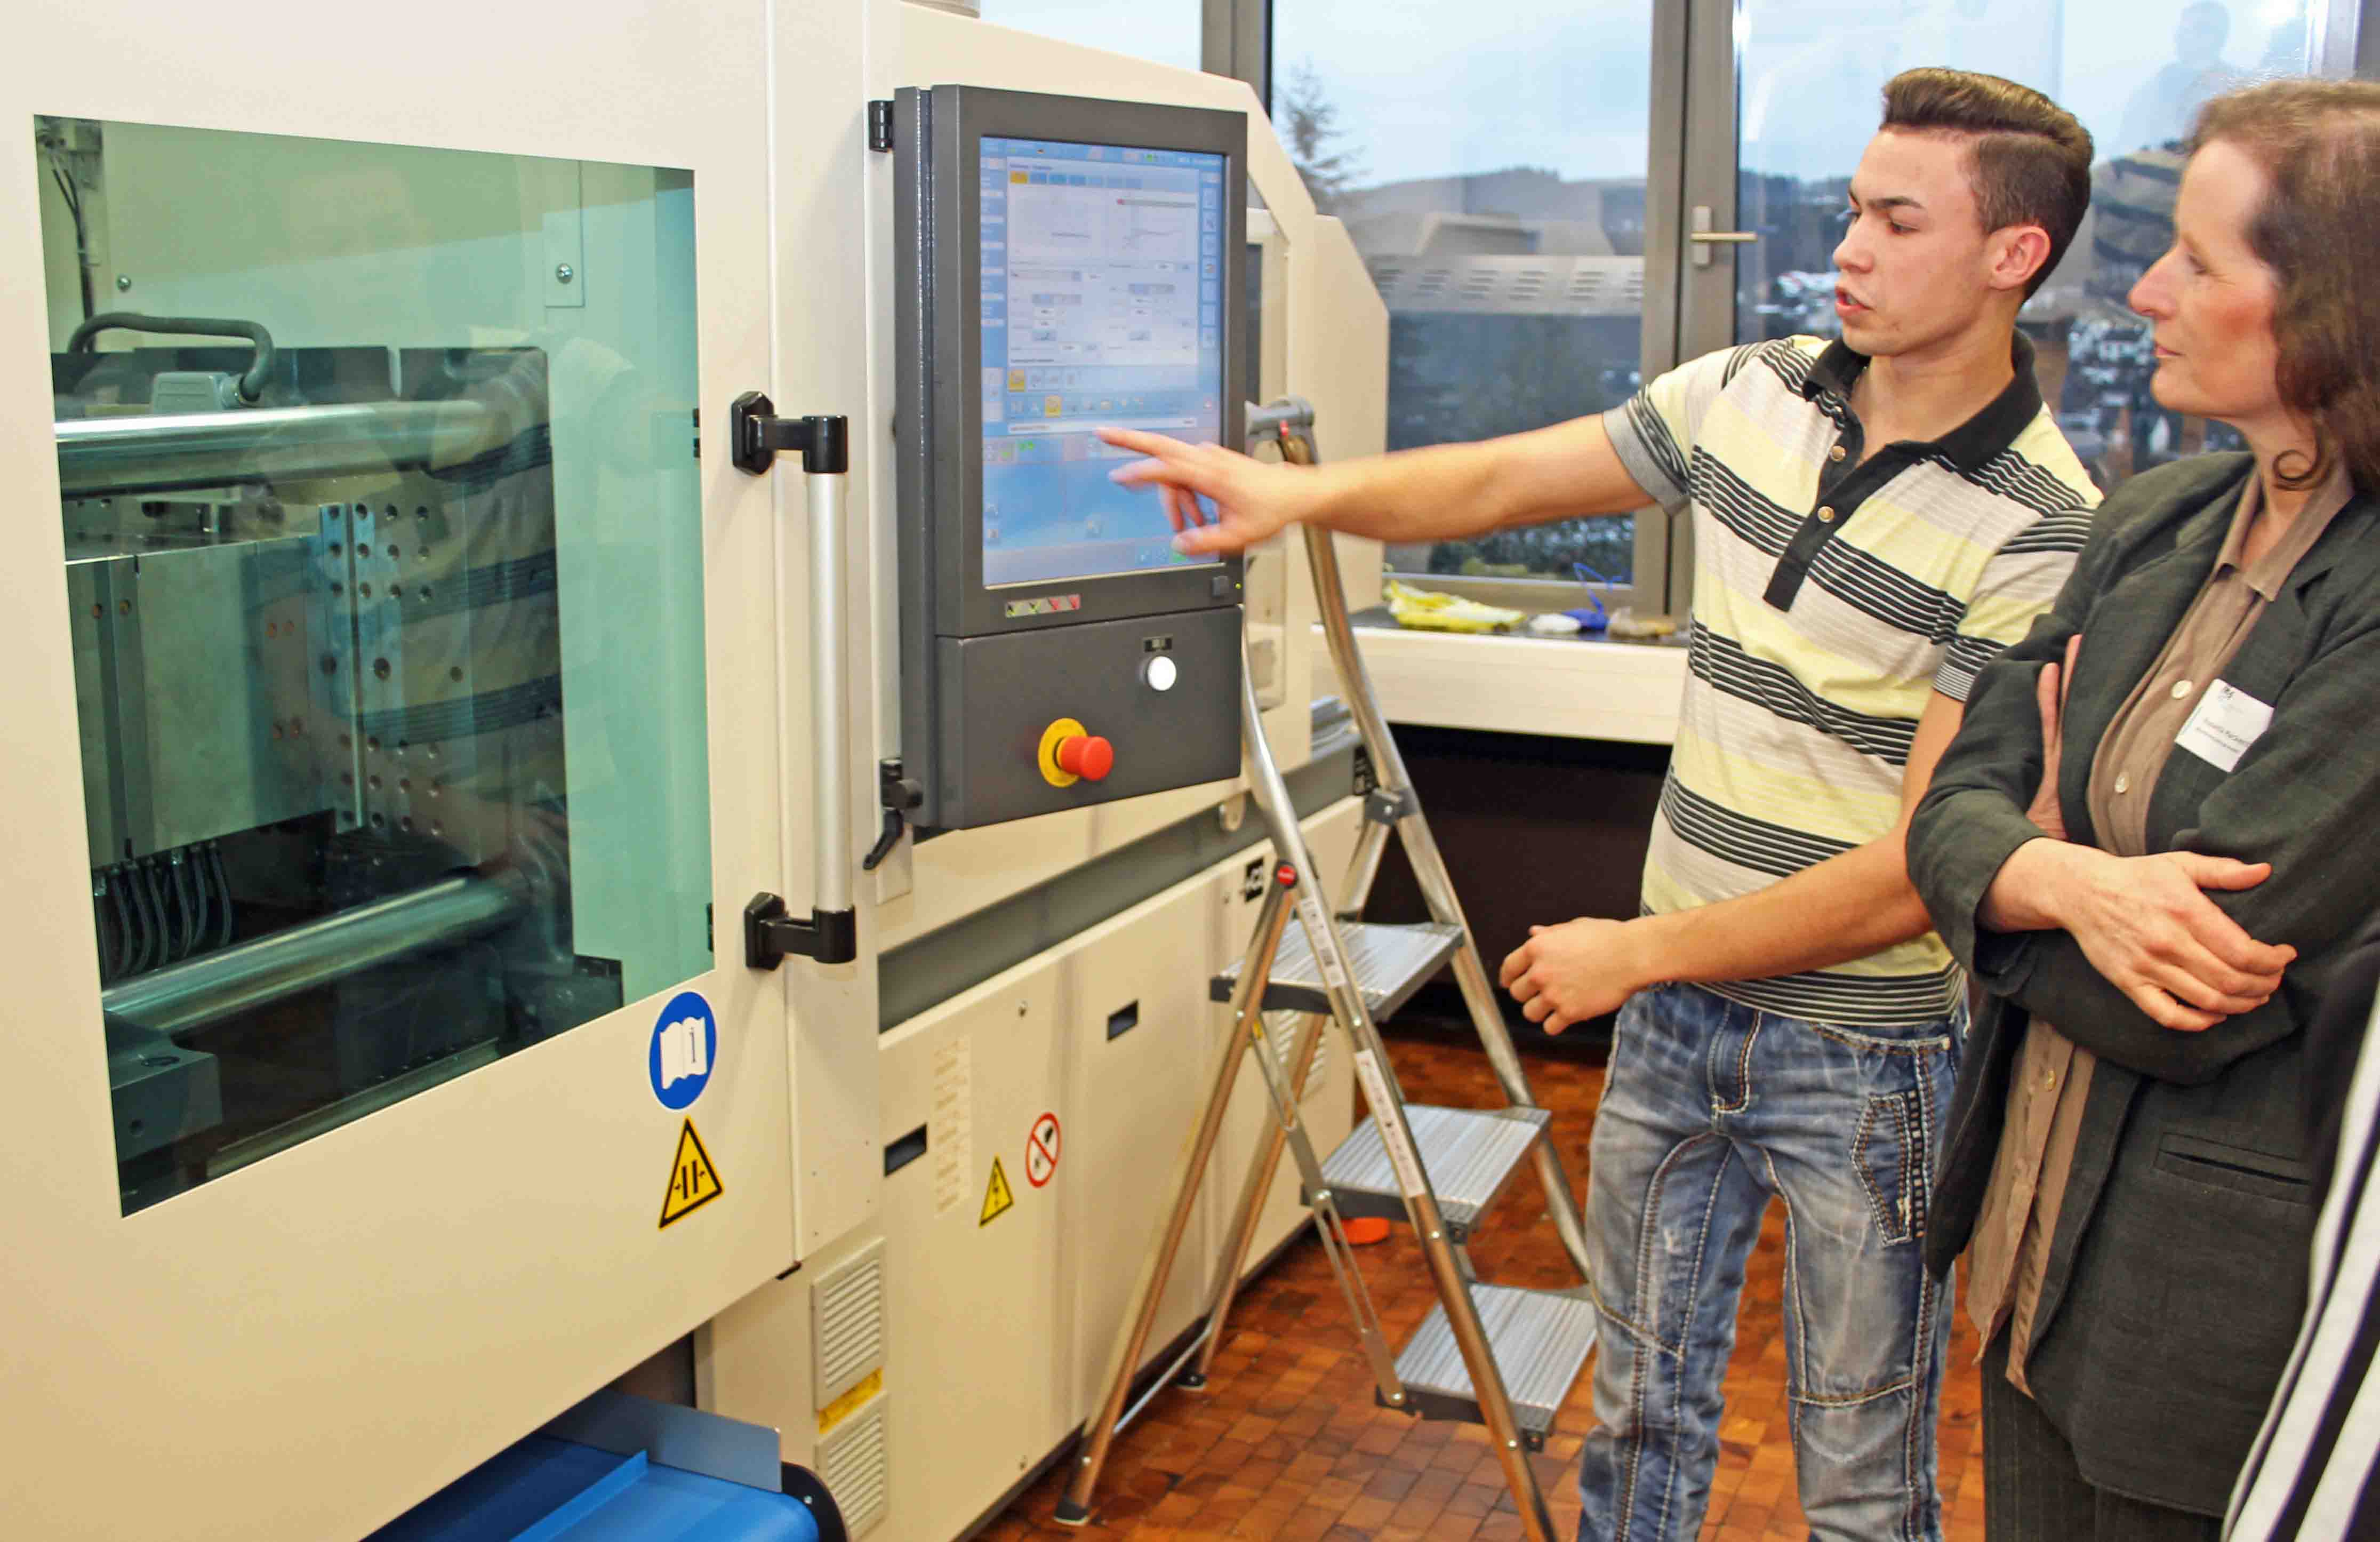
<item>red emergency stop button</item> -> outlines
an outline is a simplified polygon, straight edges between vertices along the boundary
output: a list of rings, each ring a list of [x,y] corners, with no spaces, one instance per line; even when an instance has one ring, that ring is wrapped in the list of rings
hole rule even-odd
[[[1037,758],[1042,777],[1052,786],[1066,787],[1079,781],[1101,781],[1110,773],[1114,764],[1114,751],[1110,740],[1090,734],[1081,722],[1071,718],[1060,718],[1049,723],[1041,735]]]
[[[1111,742],[1098,735],[1078,735],[1065,738],[1057,747],[1054,757],[1061,769],[1073,775],[1094,782],[1103,780],[1112,769],[1115,755]]]

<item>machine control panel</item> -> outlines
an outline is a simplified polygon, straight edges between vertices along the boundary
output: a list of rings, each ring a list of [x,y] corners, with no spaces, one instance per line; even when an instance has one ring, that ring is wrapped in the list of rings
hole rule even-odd
[[[1138,428],[1197,443],[1237,443],[1245,410],[1245,117],[1235,113],[943,86],[899,92],[895,106],[897,246],[904,262],[896,313],[904,763],[923,791],[913,822],[926,830],[959,829],[1232,777],[1239,767],[1241,564],[1176,552],[1172,527],[1154,492],[1117,486],[1110,473],[1132,456],[1098,437],[1100,426]]]

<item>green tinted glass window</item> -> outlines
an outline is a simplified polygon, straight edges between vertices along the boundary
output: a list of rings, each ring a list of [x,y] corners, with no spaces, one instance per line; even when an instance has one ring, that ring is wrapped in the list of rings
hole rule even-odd
[[[164,1199],[709,969],[710,875],[691,176],[664,169],[43,117],[37,121],[56,442],[103,1022],[125,1209]]]

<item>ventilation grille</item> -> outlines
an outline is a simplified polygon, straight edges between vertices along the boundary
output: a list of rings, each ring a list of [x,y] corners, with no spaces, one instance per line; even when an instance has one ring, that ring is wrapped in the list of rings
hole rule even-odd
[[[1367,269],[1391,313],[1450,313],[1622,318],[1642,313],[1645,261],[1639,257],[1553,254],[1503,255],[1487,254],[1432,258],[1386,254],[1367,260]]]
[[[849,1536],[858,1537],[883,1519],[889,1506],[885,1403],[880,1396],[863,1411],[848,1417],[817,1444],[818,1473],[840,1510]]]
[[[820,1275],[811,1289],[816,1407],[823,1409],[884,1364],[883,1241],[880,1237]]]
[[[1293,1057],[1300,1026],[1305,1014],[1294,1011],[1275,1011],[1265,1014],[1267,1031],[1277,1062],[1286,1075],[1293,1075]],[[1331,1050],[1331,1035],[1326,1023],[1305,1085],[1305,1097],[1312,1098],[1323,1086]]]

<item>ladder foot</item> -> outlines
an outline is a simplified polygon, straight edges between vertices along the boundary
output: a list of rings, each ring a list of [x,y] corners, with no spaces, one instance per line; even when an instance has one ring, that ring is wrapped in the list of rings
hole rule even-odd
[[[1077,1527],[1087,1524],[1091,1517],[1091,1510],[1086,1505],[1078,1505],[1070,1500],[1062,1499],[1056,1506],[1053,1518],[1060,1524]]]

